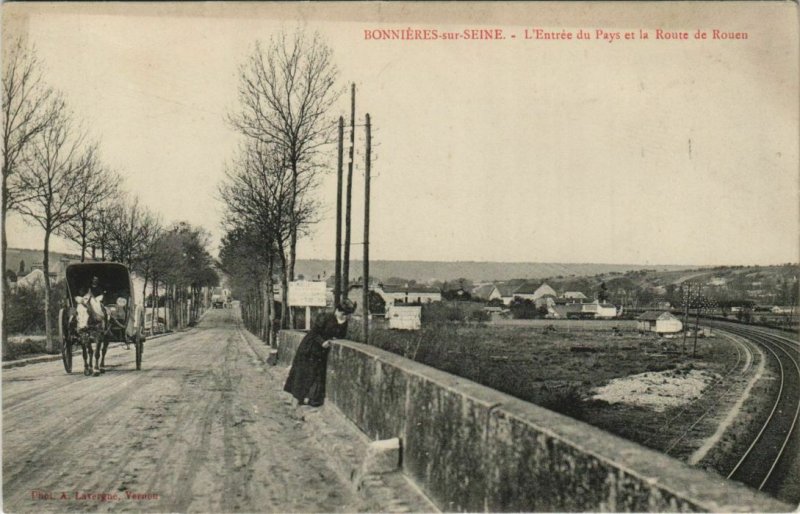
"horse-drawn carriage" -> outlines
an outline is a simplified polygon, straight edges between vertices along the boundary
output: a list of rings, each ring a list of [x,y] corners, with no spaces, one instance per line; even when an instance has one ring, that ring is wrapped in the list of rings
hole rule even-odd
[[[129,270],[123,264],[104,262],[76,263],[68,265],[66,271],[66,305],[59,311],[59,329],[62,345],[62,358],[66,372],[71,374],[73,347],[80,344],[83,351],[85,375],[104,373],[104,359],[110,341],[134,345],[136,369],[141,369],[144,336],[143,332],[144,320],[143,308],[135,302],[134,291]]]

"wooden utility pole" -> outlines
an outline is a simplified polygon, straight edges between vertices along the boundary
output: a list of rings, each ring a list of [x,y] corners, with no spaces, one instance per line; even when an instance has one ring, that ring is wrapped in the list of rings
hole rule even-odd
[[[346,196],[345,219],[345,230],[344,253],[342,289],[343,296],[345,299],[349,297],[349,272],[350,252],[351,230],[351,207],[352,179],[354,159],[354,141],[355,119],[355,84],[353,83],[351,87],[351,127],[347,185]]]
[[[699,321],[700,311],[704,303],[704,299],[698,294],[696,298],[696,320],[695,324],[694,337],[692,357],[696,357],[697,339],[698,339]],[[698,293],[701,291],[699,289]]]
[[[337,178],[337,196],[336,219],[335,279],[334,292],[334,306],[339,304],[341,300],[342,258],[342,243],[341,238],[342,226],[342,193],[343,171],[343,125],[344,121],[342,116],[340,116],[338,126],[338,155]]]
[[[691,284],[686,282],[686,288],[685,292],[683,296],[684,309],[683,324],[682,328],[683,332],[682,347],[682,355],[686,355],[686,334],[688,319],[688,313],[689,303],[691,292]]]
[[[370,207],[370,179],[371,159],[370,155],[371,151],[371,127],[370,116],[367,112],[366,117],[366,144],[365,167],[365,203],[364,226],[363,253],[363,297],[362,301],[363,323],[363,342],[368,345],[369,339],[369,233]]]

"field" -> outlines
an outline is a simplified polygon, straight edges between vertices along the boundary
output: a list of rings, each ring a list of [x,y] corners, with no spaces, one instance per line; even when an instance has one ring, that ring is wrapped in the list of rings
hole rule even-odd
[[[521,329],[536,329],[543,330],[544,328],[552,326],[556,331],[573,332],[612,332],[615,327],[620,331],[629,332],[636,332],[638,324],[636,320],[593,320],[589,321],[583,320],[559,319],[534,319],[530,320],[516,319],[500,319],[494,320],[489,324],[498,327],[515,327]]]
[[[697,357],[691,358],[692,340],[687,340],[688,355],[681,355],[682,339],[665,339],[652,335],[641,335],[626,326],[615,333],[610,324],[591,321],[574,321],[558,323],[514,323],[506,325],[468,323],[436,323],[425,326],[418,332],[398,332],[380,328],[372,330],[370,344],[482,384],[583,421],[625,438],[661,451],[670,450],[673,456],[687,457],[708,433],[682,437],[687,419],[701,415],[707,408],[720,379],[737,361],[737,349],[728,340],[715,337],[698,339]],[[611,384],[615,393],[598,400],[599,388]],[[351,324],[351,338],[358,340],[360,336],[358,324]]]

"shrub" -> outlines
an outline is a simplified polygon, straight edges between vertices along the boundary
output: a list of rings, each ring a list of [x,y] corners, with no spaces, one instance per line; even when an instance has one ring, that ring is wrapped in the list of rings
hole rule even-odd
[[[456,303],[440,302],[434,302],[422,305],[422,316],[421,320],[423,324],[447,322],[463,322],[466,318],[466,310]]]
[[[514,319],[535,319],[537,316],[537,308],[532,300],[515,297],[512,301],[510,305],[511,312]]]
[[[583,419],[585,408],[585,404],[577,387],[571,385],[567,387],[552,389],[543,386],[538,399],[534,402],[545,408],[568,416],[579,420]]]
[[[44,290],[29,288],[19,288],[6,297],[8,304],[6,325],[5,328],[9,334],[22,334],[41,333],[45,332],[44,299]],[[58,326],[58,313],[64,302],[65,294],[65,287],[64,282],[54,284],[51,288],[50,308],[51,322],[51,327],[57,334]]]
[[[493,307],[505,307],[505,305],[502,299],[500,298],[493,298],[493,299],[489,301],[487,305]]]
[[[475,310],[470,313],[468,318],[470,321],[481,322],[487,322],[491,320],[491,316],[490,313],[482,309],[480,310]]]
[[[12,360],[33,354],[46,353],[46,340],[39,340],[25,339],[24,341],[9,343],[8,352],[6,356],[7,360]]]

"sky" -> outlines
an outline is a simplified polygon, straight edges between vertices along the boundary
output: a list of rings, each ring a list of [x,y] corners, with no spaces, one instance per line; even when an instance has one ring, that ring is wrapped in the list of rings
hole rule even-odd
[[[369,112],[373,122],[373,165],[370,255],[372,259],[533,262],[592,262],[642,264],[774,264],[800,261],[798,177],[798,39],[795,7],[786,3],[688,4],[530,4],[518,2],[459,6],[411,4],[268,4],[3,5],[4,39],[23,31],[44,63],[47,80],[64,93],[75,116],[100,142],[104,161],[125,176],[125,188],[168,222],[183,220],[209,229],[217,246],[223,209],[217,193],[224,169],[234,156],[238,138],[224,118],[237,107],[237,71],[257,40],[265,41],[281,29],[319,31],[333,50],[343,92],[356,83],[358,125]],[[298,258],[332,259],[335,240],[335,146],[325,150],[329,166],[317,193],[323,218],[298,245]],[[506,39],[486,41],[365,40],[364,30],[422,28],[461,32],[465,29],[503,29]],[[353,193],[353,256],[362,252],[364,134],[358,128]],[[8,220],[9,246],[41,249],[43,234],[13,215]],[[549,31],[590,32],[592,40],[529,40],[524,33],[538,27]],[[594,38],[597,29],[634,33],[637,39],[608,41]],[[653,39],[658,29],[689,32],[689,41]],[[710,40],[714,29],[747,33],[747,40]],[[330,117],[349,114],[349,96],[344,93]],[[75,250],[68,243],[56,240],[54,250]],[[707,32],[709,40],[694,40],[696,30]],[[652,34],[649,40],[638,39],[640,29]]]

